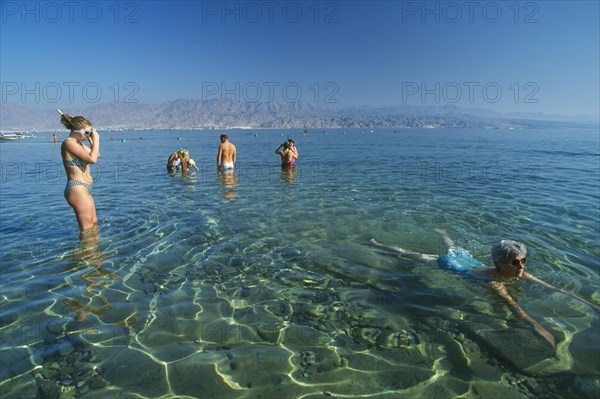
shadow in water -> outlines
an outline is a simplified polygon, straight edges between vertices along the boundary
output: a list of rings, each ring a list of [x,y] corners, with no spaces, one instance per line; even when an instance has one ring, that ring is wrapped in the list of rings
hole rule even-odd
[[[106,298],[102,295],[102,291],[112,285],[119,276],[104,268],[105,260],[105,255],[100,249],[99,243],[100,239],[99,230],[97,225],[81,234],[78,244],[74,248],[69,258],[72,261],[67,265],[65,269],[71,272],[75,272],[85,268],[91,268],[80,275],[85,285],[84,292],[90,295],[81,299],[69,298],[63,299],[63,304],[75,312],[75,321],[85,321],[90,315],[94,315],[99,318],[107,311],[113,308]]]
[[[228,200],[234,200],[237,196],[236,188],[238,183],[237,178],[236,172],[230,168],[226,170],[219,170],[218,174],[220,182],[220,185],[222,189],[221,196]]]

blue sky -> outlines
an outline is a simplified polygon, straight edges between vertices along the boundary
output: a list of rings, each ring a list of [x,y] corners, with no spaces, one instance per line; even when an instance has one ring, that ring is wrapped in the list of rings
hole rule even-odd
[[[39,109],[84,107],[91,104],[132,102],[155,103],[183,98],[293,101],[298,100],[321,106],[402,105],[455,105],[486,108],[502,112],[540,112],[566,115],[598,114],[600,92],[600,10],[598,1],[454,1],[319,1],[241,1],[233,2],[211,1],[79,1],[75,2],[1,1],[0,70],[3,103],[13,103]]]

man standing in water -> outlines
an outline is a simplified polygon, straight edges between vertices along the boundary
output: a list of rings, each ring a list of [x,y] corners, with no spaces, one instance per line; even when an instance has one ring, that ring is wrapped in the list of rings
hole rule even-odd
[[[219,145],[217,157],[217,168],[221,170],[233,169],[236,161],[236,146],[229,142],[227,134],[221,134],[220,138],[221,144]]]

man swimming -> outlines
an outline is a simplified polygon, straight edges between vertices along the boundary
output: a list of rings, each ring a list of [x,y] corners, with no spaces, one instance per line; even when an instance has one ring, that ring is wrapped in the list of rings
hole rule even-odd
[[[229,142],[227,134],[221,134],[220,138],[221,144],[219,145],[217,157],[217,168],[221,170],[233,169],[236,161],[236,146]]]
[[[471,256],[468,251],[455,245],[444,230],[437,230],[442,236],[448,248],[447,254],[440,256],[415,252],[400,247],[382,244],[373,239],[369,240],[372,245],[383,248],[426,262],[437,262],[440,266],[487,281],[496,294],[510,306],[515,313],[531,324],[536,332],[555,348],[555,337],[538,322],[526,313],[507,291],[504,282],[514,278],[522,278],[568,295],[589,306],[596,311],[600,313],[600,306],[590,302],[574,294],[552,285],[524,271],[527,260],[527,250],[524,244],[511,240],[502,240],[490,249],[494,267],[488,267]]]

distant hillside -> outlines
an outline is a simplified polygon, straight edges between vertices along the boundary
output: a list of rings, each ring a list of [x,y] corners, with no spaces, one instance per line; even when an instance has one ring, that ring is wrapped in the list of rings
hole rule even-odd
[[[585,126],[577,121],[539,114],[533,116],[500,114],[489,110],[464,108],[453,106],[398,106],[376,107],[351,107],[335,110],[318,108],[306,103],[274,102],[257,103],[215,99],[207,101],[181,99],[158,104],[101,104],[78,110],[65,108],[64,111],[72,115],[85,115],[101,130],[116,129],[128,130],[141,129],[185,129],[242,127],[265,128],[413,128],[421,127],[458,128],[532,128]],[[44,131],[61,130],[56,110],[35,111],[19,105],[9,104],[0,104],[0,131]],[[586,125],[594,126],[593,122]]]

